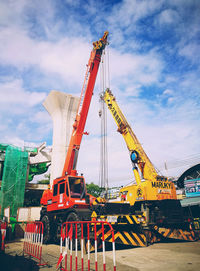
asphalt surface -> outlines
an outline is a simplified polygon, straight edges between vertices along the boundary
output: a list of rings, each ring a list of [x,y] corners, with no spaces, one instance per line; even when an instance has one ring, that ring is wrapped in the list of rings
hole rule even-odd
[[[144,248],[136,247],[138,248],[121,249],[117,248],[116,252],[117,270],[124,271],[155,271],[159,270],[166,271],[195,271],[200,270],[200,241],[195,242],[182,242],[158,243]],[[42,251],[43,263],[48,261],[48,266],[37,266],[36,261],[23,256],[23,243],[21,239],[20,241],[11,242],[6,244],[5,254],[0,253],[0,271],[23,271],[27,270],[31,271],[36,270],[40,270],[47,271],[56,270],[56,265],[58,261],[60,253],[60,247],[57,245],[43,245],[43,253]],[[113,256],[112,251],[106,251],[106,270],[113,270]],[[98,270],[103,270],[102,256],[102,252],[98,252]],[[90,269],[91,271],[95,270],[95,266],[94,253],[91,253],[91,264]],[[84,255],[84,270],[88,270],[87,266],[88,262],[88,255]],[[80,260],[81,262],[80,251],[78,254],[78,270],[81,270]],[[73,252],[73,265],[72,270],[75,270],[75,256]]]

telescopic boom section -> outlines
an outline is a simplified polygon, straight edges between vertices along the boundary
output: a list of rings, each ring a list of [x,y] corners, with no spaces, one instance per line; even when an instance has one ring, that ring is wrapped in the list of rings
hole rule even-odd
[[[91,52],[90,58],[87,66],[87,70],[82,90],[80,99],[79,106],[74,124],[73,129],[65,162],[62,174],[63,176],[76,174],[76,167],[78,155],[83,134],[90,104],[97,75],[101,58],[102,53],[106,46],[107,42],[108,32],[106,31],[103,36],[100,40],[93,43],[93,49]]]
[[[115,98],[109,89],[107,89],[104,93],[103,99],[107,105],[118,127],[118,133],[119,131],[122,135],[125,141],[131,156],[131,161],[133,162],[134,166],[133,170],[134,172],[135,177],[138,184],[141,182],[140,179],[137,169],[135,166],[137,164],[142,174],[144,179],[149,180],[156,180],[158,176],[158,175],[153,165],[143,149],[141,145],[136,136],[132,130],[121,110],[118,105]]]

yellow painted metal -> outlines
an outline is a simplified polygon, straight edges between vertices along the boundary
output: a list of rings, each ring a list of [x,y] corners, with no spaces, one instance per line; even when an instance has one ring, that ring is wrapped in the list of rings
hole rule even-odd
[[[137,201],[156,200],[172,199],[176,199],[176,191],[175,187],[173,183],[169,181],[157,181],[147,180],[142,182],[141,181],[141,185],[133,184],[132,185],[121,188],[120,192],[126,194],[126,201],[130,202],[131,206],[132,205]]]
[[[126,119],[118,105],[115,98],[109,89],[108,88],[105,92],[104,96],[104,100],[113,116],[116,123],[118,127],[118,132],[122,134],[127,145],[128,149],[130,152],[135,151],[137,151],[140,157],[138,163],[137,163],[142,173],[144,179],[156,180],[156,178],[158,175],[150,160],[144,151],[141,145]]]
[[[114,231],[114,235],[115,243],[118,243],[126,245],[137,246],[143,247],[147,246],[147,240],[145,234],[141,234],[133,231],[126,231],[118,229]],[[112,231],[105,228],[104,231],[104,237],[106,242],[112,242]],[[98,230],[100,231],[97,231],[97,240],[102,238],[102,229]]]
[[[142,214],[138,215],[116,215],[112,216],[106,215],[97,215],[95,211],[94,210],[91,216],[92,220],[94,218],[97,220],[102,221],[106,221],[113,225],[134,225],[145,224],[145,219],[146,219],[144,211]],[[117,222],[110,222],[109,219],[111,217],[115,217]]]
[[[162,228],[155,226],[154,229],[155,230],[161,235],[166,238],[176,239],[181,240],[189,241],[193,241],[197,240],[197,239],[194,232],[193,231],[189,231],[180,229]]]
[[[103,96],[103,99],[107,105],[118,127],[118,132],[121,133],[125,141],[130,154],[134,151],[139,155],[138,159],[134,166],[133,170],[136,182],[136,184],[124,187],[119,191],[124,195],[126,195],[126,201],[133,205],[134,205],[135,201],[154,200],[177,199],[176,194],[176,190],[174,184],[166,178],[158,175],[153,165],[145,152],[136,136],[132,130],[126,119],[118,105],[115,98],[110,90],[106,89]],[[138,167],[140,171],[142,176],[142,180],[141,178],[138,169]],[[124,200],[124,198],[121,199]]]
[[[107,32],[109,31],[105,31],[103,36],[100,40],[99,38],[99,41],[93,42],[93,49],[96,50],[103,49],[101,48],[105,47],[106,42],[107,44],[107,38],[109,33]]]

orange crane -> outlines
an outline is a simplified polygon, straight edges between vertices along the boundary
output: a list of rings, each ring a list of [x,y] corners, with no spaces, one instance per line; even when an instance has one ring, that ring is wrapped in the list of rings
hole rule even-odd
[[[103,37],[98,41],[93,43],[94,48],[92,50],[88,64],[84,82],[81,94],[79,105],[79,109],[73,126],[73,130],[68,150],[63,170],[62,175],[64,176],[68,174],[76,175],[76,167],[78,155],[83,134],[90,104],[97,75],[101,58],[102,53],[107,43],[108,32],[106,30]],[[82,102],[82,107],[81,105]]]
[[[44,225],[44,242],[47,242],[52,239],[56,239],[59,237],[60,227],[63,222],[68,221],[90,220],[91,211],[90,210],[90,206],[95,198],[88,194],[87,193],[84,177],[78,175],[76,168],[78,154],[83,135],[86,121],[90,105],[94,87],[103,51],[107,44],[108,31],[107,30],[99,41],[93,43],[93,48],[91,52],[87,67],[87,69],[81,94],[77,113],[75,121],[73,125],[73,129],[63,169],[62,176],[54,180],[51,190],[45,191],[41,200],[42,207],[40,219]]]

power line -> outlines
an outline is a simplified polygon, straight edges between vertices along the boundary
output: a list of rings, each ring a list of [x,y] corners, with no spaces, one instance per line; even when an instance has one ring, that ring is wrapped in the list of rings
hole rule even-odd
[[[167,169],[177,168],[180,167],[189,165],[196,164],[200,163],[200,154],[198,153],[199,154],[194,154],[190,155],[183,159],[179,159],[167,161],[165,162]],[[159,167],[161,168],[165,168],[165,166],[161,166],[163,167]]]

